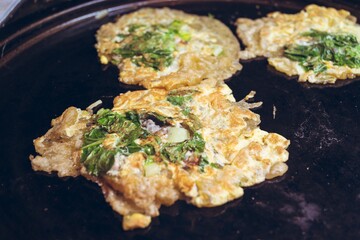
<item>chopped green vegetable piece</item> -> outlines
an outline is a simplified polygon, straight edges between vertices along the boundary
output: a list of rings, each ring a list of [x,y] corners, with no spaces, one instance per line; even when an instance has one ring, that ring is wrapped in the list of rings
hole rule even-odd
[[[161,155],[167,160],[174,163],[182,161],[185,159],[185,152],[186,154],[185,143],[183,142],[181,143],[168,143],[164,144],[161,150]]]
[[[291,60],[299,62],[302,67],[307,71],[313,70],[317,74],[326,71],[327,69],[325,61],[331,61],[334,65],[341,66],[347,66],[351,68],[360,68],[360,45],[356,37],[351,34],[337,34],[324,32],[315,30],[311,30],[311,31],[303,33],[302,36],[309,37],[313,40],[310,43],[305,45],[294,44],[285,47],[284,55]]]
[[[155,116],[166,123],[168,118],[152,113],[141,113],[140,115],[134,111],[129,111],[123,114],[118,113],[107,109],[101,109],[94,116],[94,127],[84,134],[81,158],[81,162],[85,167],[90,175],[101,176],[111,169],[115,160],[115,155],[119,154],[126,156],[136,152],[143,152],[147,158],[146,162],[153,161],[155,156],[159,157],[164,160],[175,163],[186,160],[185,158],[190,155],[190,157],[196,160],[195,163],[204,158],[205,142],[200,133],[197,132],[189,133],[189,136],[180,142],[162,142],[161,138],[155,134],[153,134],[142,128],[141,124],[143,120],[150,116]]]
[[[142,147],[137,144],[133,142],[132,142],[125,147],[127,148],[123,148],[124,150],[123,154],[125,155],[129,155],[133,153],[141,151]]]
[[[126,113],[126,117],[134,123],[138,125],[139,127],[140,123],[140,119],[139,115],[135,112],[134,111],[130,111]]]
[[[189,41],[191,38],[191,34],[188,32],[183,31],[180,29],[184,26],[184,22],[183,22],[179,20],[174,20],[169,26],[168,28],[170,32],[174,33],[174,34],[179,36],[183,41]]]
[[[192,110],[188,107],[184,107],[184,110],[183,108],[182,112],[185,116],[189,116],[189,115],[191,111]]]
[[[224,167],[220,165],[221,164],[215,163],[210,163],[210,166],[217,169],[221,169]]]
[[[206,157],[201,157],[199,165],[199,168],[200,172],[204,172],[205,170],[205,166],[209,165],[209,162]]]
[[[161,153],[162,156],[169,161],[174,163],[179,162],[185,160],[185,154],[189,151],[196,155],[199,155],[204,152],[205,146],[205,142],[201,135],[200,134],[195,132],[193,137],[190,139],[183,142],[177,143],[166,143],[162,146]]]
[[[108,109],[100,109],[97,115],[97,119],[96,120],[98,125],[103,128],[109,133],[117,133],[120,141],[126,140],[125,145],[133,141],[138,138],[147,134],[145,130],[140,127],[139,115],[134,112],[128,112],[124,115],[114,112]]]
[[[81,161],[84,165],[89,173],[96,176],[106,173],[112,166],[114,162],[114,156],[118,153],[124,155],[128,155],[135,152],[141,151],[143,148],[134,142],[136,139],[144,137],[148,134],[140,125],[139,115],[134,112],[128,112],[123,115],[112,111],[108,109],[100,109],[95,116],[95,121],[96,127],[85,133],[82,149]],[[101,145],[109,133],[116,134],[118,140],[114,149],[106,149]]]
[[[114,160],[115,151],[111,150],[105,150],[101,145],[105,137],[105,131],[98,128],[94,128],[89,132],[84,135],[84,144],[82,150],[81,161],[84,165],[90,174],[97,176],[106,172],[113,166]]]
[[[174,105],[179,106],[183,106],[186,102],[191,100],[192,99],[191,95],[184,95],[186,96],[178,95],[171,95],[167,97],[167,101],[168,101]]]
[[[137,29],[145,27],[145,25],[143,24],[131,24],[128,29],[128,32],[131,33],[135,32]]]
[[[153,157],[151,156],[149,156],[145,159],[144,164],[144,165],[148,165],[154,163],[155,162]]]
[[[120,42],[121,46],[113,51],[114,54],[119,55],[123,58],[129,58],[138,66],[150,67],[156,70],[160,70],[171,65],[174,58],[173,53],[176,47],[175,38],[176,36],[180,37],[183,41],[189,41],[191,37],[188,32],[180,31],[184,23],[178,20],[174,20],[170,25],[157,24],[146,26],[148,25],[131,24],[128,29],[129,35],[123,35],[119,36],[124,40]]]
[[[94,146],[92,145],[97,145],[97,142],[102,141],[104,140],[106,133],[107,132],[99,128],[94,128],[89,132],[85,133],[84,138],[84,148],[88,148]]]
[[[173,91],[172,93],[171,91],[167,98],[167,101],[176,106],[178,106],[182,108],[182,112],[185,116],[189,116],[191,109],[190,107],[186,106],[187,103],[192,100],[192,94],[195,92],[193,91],[188,92],[186,91]]]
[[[153,145],[149,144],[145,145],[143,147],[144,154],[145,152],[148,156],[150,155],[154,155],[155,153],[155,149]]]
[[[120,114],[112,112],[110,109],[100,109],[97,114],[97,123],[101,126],[111,126],[116,120],[116,118],[119,118],[124,117],[120,115]]]
[[[205,146],[205,142],[201,135],[199,133],[195,132],[193,137],[187,142],[188,144],[187,148],[188,147],[189,149],[187,150],[194,150],[199,153],[200,153],[204,152]]]

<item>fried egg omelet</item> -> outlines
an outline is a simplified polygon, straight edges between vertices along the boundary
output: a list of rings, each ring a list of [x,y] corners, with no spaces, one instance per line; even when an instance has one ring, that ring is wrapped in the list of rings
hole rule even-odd
[[[284,174],[287,170],[288,151],[289,140],[276,133],[269,133],[259,129],[260,117],[248,109],[248,105],[244,100],[236,102],[229,87],[221,81],[208,80],[202,81],[199,85],[168,91],[161,89],[154,89],[128,92],[115,97],[113,109],[101,109],[96,114],[73,107],[66,109],[62,115],[52,121],[52,128],[44,135],[34,140],[35,149],[39,155],[30,158],[33,169],[37,171],[57,172],[60,177],[81,175],[98,184],[101,188],[106,200],[114,210],[123,216],[123,228],[127,230],[147,227],[151,221],[151,217],[159,216],[159,209],[162,204],[168,206],[180,199],[199,207],[212,207],[221,205],[244,195],[243,187],[247,187]]]
[[[286,14],[278,12],[269,13],[266,17],[254,20],[245,18],[239,18],[236,23],[238,35],[246,46],[245,50],[241,52],[241,59],[250,59],[259,56],[264,56],[268,58],[268,62],[277,70],[290,76],[299,75],[299,81],[319,84],[334,83],[338,79],[354,78],[360,75],[360,25],[356,23],[356,18],[347,11],[313,5],[309,5],[302,11],[296,14]]]
[[[128,84],[137,84],[149,89],[156,88],[174,89],[183,86],[195,85],[208,78],[219,80],[225,80],[242,68],[239,62],[240,47],[236,38],[224,24],[212,17],[194,15],[166,8],[158,9],[144,8],[135,12],[121,16],[115,23],[107,23],[98,30],[96,36],[97,42],[96,47],[101,63],[105,64],[112,63],[120,69],[119,81]]]

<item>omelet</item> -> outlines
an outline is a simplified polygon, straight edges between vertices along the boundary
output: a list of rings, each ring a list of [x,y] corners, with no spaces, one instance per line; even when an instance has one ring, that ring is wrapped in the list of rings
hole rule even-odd
[[[281,135],[264,131],[259,128],[260,117],[249,109],[250,104],[244,100],[236,102],[229,87],[221,81],[208,79],[203,81],[198,85],[169,91],[162,89],[140,90],[121,94],[114,99],[114,107],[110,109],[101,109],[96,113],[72,107],[66,109],[62,115],[52,121],[52,127],[45,135],[33,140],[38,155],[29,157],[35,171],[57,172],[60,177],[81,175],[98,184],[101,188],[107,201],[115,211],[124,216],[122,225],[124,230],[147,227],[151,223],[151,218],[159,215],[160,205],[171,206],[176,200],[183,200],[198,207],[212,207],[221,205],[241,197],[244,193],[244,188],[284,174],[288,168],[286,164],[289,155],[287,149],[290,142]]]
[[[313,5],[309,5],[301,12],[294,14],[286,14],[278,12],[269,13],[266,17],[254,20],[245,18],[239,18],[236,22],[238,35],[246,46],[245,50],[241,52],[241,59],[250,59],[259,56],[263,56],[268,58],[268,62],[277,70],[290,76],[299,75],[299,81],[320,84],[335,83],[337,79],[343,79],[354,78],[360,75],[360,26],[356,22],[356,18],[347,11]]]
[[[120,72],[119,77],[120,81],[127,84],[138,84],[148,89],[155,88],[173,89],[185,86],[195,85],[208,78],[219,80],[225,80],[242,68],[239,62],[240,47],[236,38],[224,24],[212,17],[187,14],[181,11],[164,8],[158,9],[144,8],[132,13],[121,16],[115,23],[108,23],[100,27],[96,35],[97,42],[96,47],[101,63],[106,64],[111,63],[117,66]]]

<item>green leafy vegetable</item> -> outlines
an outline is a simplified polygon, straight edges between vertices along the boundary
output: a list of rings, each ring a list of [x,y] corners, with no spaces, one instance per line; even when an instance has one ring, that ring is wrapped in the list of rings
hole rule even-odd
[[[84,138],[84,146],[86,146],[86,148],[89,148],[93,146],[98,145],[98,143],[103,141],[104,140],[106,135],[106,131],[103,130],[98,128],[94,128],[89,132],[85,133]]]
[[[185,116],[189,116],[189,115],[191,111],[192,110],[188,107],[184,107],[182,111],[182,112]]]
[[[187,103],[192,100],[192,93],[193,95],[194,91],[189,92],[177,91],[173,91],[172,93],[171,91],[167,98],[167,101],[176,106],[178,106],[182,108],[182,112],[185,116],[189,116],[189,115],[191,111],[190,107],[186,106]]]
[[[168,143],[164,144],[161,150],[161,155],[167,160],[171,162],[176,163],[181,161],[185,159],[186,150],[184,141],[183,143]]]
[[[145,27],[145,25],[143,24],[131,24],[128,29],[129,33],[134,33],[137,29]]]
[[[148,165],[154,163],[155,161],[153,157],[154,156],[148,156],[145,160],[144,165]]]
[[[192,137],[180,142],[173,143],[169,142],[162,142],[161,138],[155,134],[153,134],[142,128],[141,123],[148,117],[154,117],[154,113],[144,113],[138,114],[137,112],[131,111],[122,114],[106,109],[101,109],[94,116],[94,127],[84,134],[81,158],[81,162],[85,167],[90,175],[101,176],[110,170],[115,161],[115,156],[118,154],[126,156],[136,152],[141,152],[146,155],[145,165],[154,161],[154,158],[159,158],[163,160],[175,163],[186,160],[185,158],[190,154],[190,157],[196,160],[195,163],[204,164],[204,159],[205,142],[200,133],[196,132],[192,132]],[[157,118],[163,119],[165,125],[168,118],[155,114]],[[143,139],[139,141],[136,140]]]
[[[205,167],[208,166],[213,167],[211,168],[221,169],[224,167],[217,163],[210,163],[206,157],[202,157],[199,164],[199,170],[200,172],[204,172],[205,171]]]
[[[174,105],[179,106],[183,106],[186,102],[191,100],[192,99],[191,95],[184,95],[186,96],[178,95],[171,95],[167,97],[167,101],[168,101]]]
[[[307,71],[313,70],[317,74],[326,71],[327,69],[325,61],[331,61],[334,65],[341,66],[347,66],[351,68],[360,68],[360,45],[356,37],[351,34],[335,34],[314,30],[302,34],[302,36],[309,37],[313,40],[309,44],[303,45],[294,44],[285,47],[284,55],[291,60],[299,62],[302,67]]]
[[[200,172],[204,172],[205,168],[205,166],[209,165],[209,162],[206,157],[202,157],[199,164],[199,168]]]
[[[160,70],[171,65],[173,61],[173,53],[176,47],[175,40],[176,35],[184,41],[189,41],[191,37],[189,33],[181,30],[184,23],[178,20],[174,20],[173,22],[167,25],[160,24],[156,24],[148,26],[145,25],[133,24],[128,27],[129,34],[127,35],[122,34],[118,36],[121,40],[121,46],[113,51],[113,53],[119,55],[123,58],[131,58],[132,62],[139,66],[151,67],[156,70]]]
[[[150,155],[154,155],[155,153],[155,149],[153,145],[149,144],[145,145],[143,147],[144,154],[145,152],[148,156]]]
[[[185,24],[181,21],[179,20],[175,20],[168,26],[169,31],[178,36],[184,41],[188,41],[192,38],[191,37],[190,33],[185,31],[181,31],[181,29],[184,25]]]
[[[82,149],[81,161],[84,165],[89,173],[96,176],[106,173],[112,166],[114,162],[114,156],[118,153],[126,155],[143,150],[144,149],[133,141],[139,138],[143,138],[147,136],[146,130],[142,129],[140,125],[139,115],[134,112],[128,112],[124,115],[112,111],[108,109],[100,109],[95,116],[96,127],[84,134],[84,141]],[[106,138],[106,136],[111,133],[115,133],[117,140],[114,148],[110,149],[104,148],[102,144]],[[145,147],[143,152],[151,153],[152,151],[150,145]]]
[[[84,165],[89,173],[97,176],[106,172],[111,168],[114,162],[114,158],[115,152],[111,150],[105,150],[101,145],[106,135],[106,131],[99,128],[94,128],[89,132],[84,134],[84,143],[82,149],[81,161]]]
[[[140,119],[139,115],[135,112],[134,111],[130,111],[126,113],[126,117],[129,119],[134,123],[139,126],[141,123],[140,124]]]
[[[190,148],[187,150],[194,150],[196,152],[200,153],[204,152],[205,146],[205,142],[201,135],[199,133],[195,132],[193,137],[188,141],[187,142],[187,148]]]
[[[123,34],[119,33],[120,34],[115,35],[122,40],[123,39],[128,36],[127,34]]]
[[[124,115],[114,112],[109,109],[100,109],[97,114],[97,119],[96,119],[98,126],[104,129],[109,133],[117,133],[119,138],[119,142],[123,142],[126,146],[136,139],[142,136],[146,136],[147,132],[140,127],[139,115],[134,112],[128,112]]]
[[[174,163],[182,161],[185,159],[185,156],[188,151],[192,152],[196,157],[200,157],[200,155],[204,152],[205,146],[205,142],[201,135],[199,133],[195,132],[193,137],[190,139],[183,142],[177,143],[166,143],[162,146],[161,153],[162,156],[169,161]]]
[[[221,164],[215,163],[210,163],[210,166],[217,169],[221,169],[224,167],[220,165]]]

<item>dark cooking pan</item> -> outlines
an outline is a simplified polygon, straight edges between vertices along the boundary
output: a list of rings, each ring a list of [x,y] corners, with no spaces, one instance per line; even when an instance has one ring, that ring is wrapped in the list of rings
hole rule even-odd
[[[234,30],[234,20],[238,17],[256,18],[276,10],[293,13],[304,7],[309,2],[270,1],[155,1],[124,3],[113,1],[92,1],[60,11],[15,30],[14,23],[2,29],[0,73],[1,108],[0,209],[0,239],[209,239],[360,239],[360,80],[346,81],[331,87],[300,84],[268,67],[265,59],[244,62],[242,71],[227,81],[238,101],[253,89],[257,92],[255,101],[264,101],[263,106],[255,111],[261,115],[261,129],[279,133],[291,140],[289,164],[289,170],[283,177],[245,189],[244,197],[220,207],[205,209],[199,209],[180,201],[173,206],[161,208],[161,213],[147,229],[124,232],[121,228],[121,217],[113,211],[105,201],[99,188],[83,178],[69,178],[61,179],[56,176],[32,171],[28,158],[29,154],[34,154],[32,140],[41,135],[50,127],[50,121],[71,105],[83,108],[101,98],[105,107],[111,107],[112,99],[120,93],[136,88],[117,83],[117,70],[112,67],[103,67],[98,61],[94,45],[95,41],[94,34],[101,24],[114,20],[117,16],[144,6],[160,7],[167,6],[193,13],[205,15],[210,13]],[[322,1],[326,5],[350,10],[354,16],[360,17],[360,10],[355,2],[341,3]],[[100,19],[98,12],[107,8],[107,15]],[[278,110],[273,114],[274,106]]]

